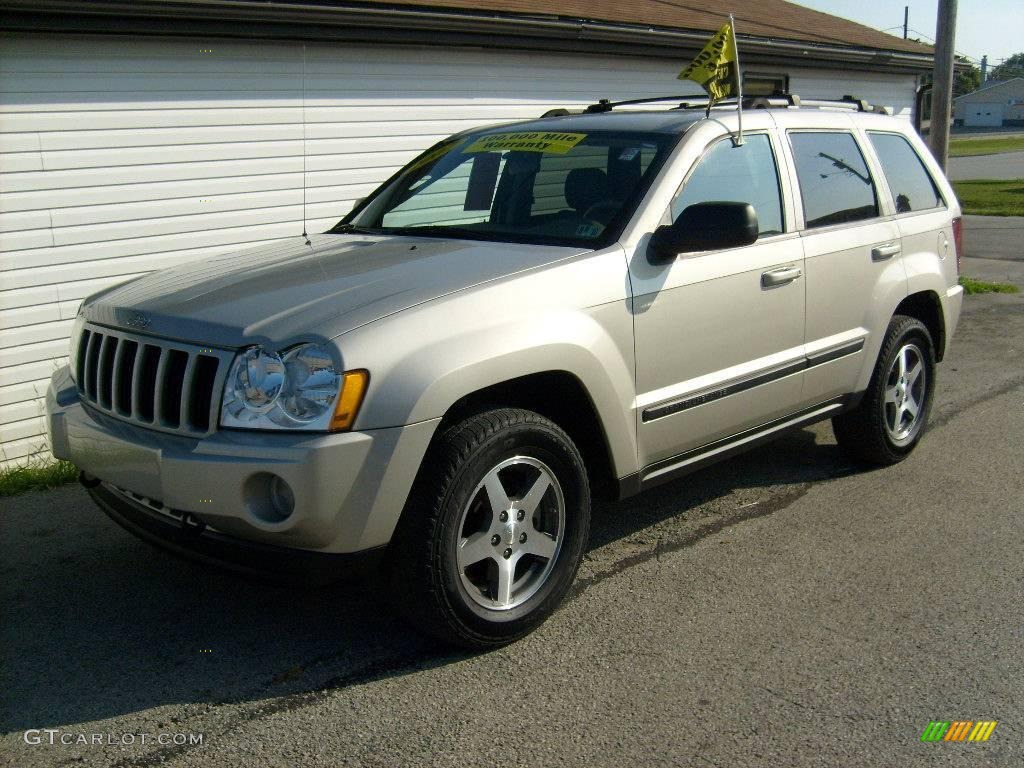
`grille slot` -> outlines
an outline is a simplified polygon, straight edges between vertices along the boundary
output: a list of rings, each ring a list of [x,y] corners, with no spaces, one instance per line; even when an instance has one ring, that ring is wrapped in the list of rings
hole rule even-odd
[[[140,374],[135,392],[135,397],[138,410],[136,415],[142,422],[153,423],[155,414],[155,392],[160,359],[162,350],[158,347],[146,343],[143,349]]]
[[[115,359],[114,372],[116,387],[113,394],[113,409],[121,416],[132,416],[132,379],[138,347],[138,342],[126,339],[118,346],[118,353]]]
[[[177,428],[181,424],[182,398],[186,370],[189,360],[189,355],[185,352],[178,350],[170,350],[165,352],[164,357],[166,363],[164,367],[164,376],[161,383],[159,403],[161,420],[165,425]]]
[[[83,330],[79,345],[76,366],[79,394],[88,404],[114,417],[169,432],[198,436],[206,434],[216,425],[220,391],[233,353],[115,331],[91,325]]]
[[[119,339],[109,335],[104,337],[100,346],[98,382],[98,399],[101,407],[109,411],[112,407],[113,372],[114,366],[114,359]]]

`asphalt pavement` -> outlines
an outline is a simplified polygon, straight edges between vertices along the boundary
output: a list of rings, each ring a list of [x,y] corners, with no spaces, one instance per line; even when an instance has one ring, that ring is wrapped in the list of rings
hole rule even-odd
[[[964,217],[964,250],[967,255],[984,259],[1024,262],[1024,216],[1004,216],[1006,217],[968,215]]]
[[[373,583],[301,591],[262,584],[173,558],[132,538],[100,514],[77,487],[0,500],[0,733],[0,764],[14,766],[574,765],[685,766],[1007,766],[1024,764],[1024,451],[1024,296],[970,296],[950,354],[941,367],[931,429],[917,451],[898,467],[864,472],[842,458],[826,423],[635,498],[595,510],[592,545],[569,602],[537,632],[511,647],[480,655],[456,654],[419,637],[396,619]],[[919,736],[931,720],[997,720],[998,725],[986,743],[922,743]],[[1024,286],[1024,262],[968,259],[969,274],[997,264]],[[172,743],[177,734],[202,735],[203,745]]]
[[[1011,180],[1024,178],[1024,152],[1010,152],[997,154],[955,157],[949,158],[949,178],[955,181],[978,179],[997,180]]]

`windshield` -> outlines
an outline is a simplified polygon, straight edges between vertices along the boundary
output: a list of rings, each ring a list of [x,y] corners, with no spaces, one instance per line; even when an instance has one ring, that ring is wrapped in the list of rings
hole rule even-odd
[[[450,137],[426,151],[389,180],[331,231],[419,235],[591,247],[601,247],[617,238],[677,138],[673,135],[615,131],[569,132],[526,132],[491,130]]]

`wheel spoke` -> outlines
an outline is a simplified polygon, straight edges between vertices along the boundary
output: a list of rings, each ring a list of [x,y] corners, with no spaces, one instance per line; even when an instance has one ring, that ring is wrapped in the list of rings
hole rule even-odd
[[[457,554],[457,559],[460,569],[464,570],[468,567],[485,559],[494,557],[494,549],[491,543],[491,536],[489,532],[476,532],[460,542]]]
[[[529,516],[535,512],[547,490],[551,484],[551,480],[545,471],[541,471],[537,479],[530,489],[522,499],[519,505],[525,512]]]
[[[903,410],[909,414],[911,422],[917,418],[919,411],[919,405],[909,394],[903,404]]]
[[[551,535],[545,532],[535,530],[529,534],[527,541],[523,545],[522,550],[526,553],[549,559],[554,556],[556,548],[556,541]]]
[[[900,350],[898,361],[898,371],[900,379],[905,379],[907,372],[907,349],[904,348]]]
[[[493,514],[496,516],[510,508],[510,501],[507,493],[500,479],[498,469],[494,469],[484,478],[484,486],[490,505]]]
[[[885,394],[885,401],[887,404],[891,404],[895,405],[897,402],[897,390],[895,386],[886,389]]]
[[[901,405],[896,405],[892,410],[892,415],[890,421],[890,431],[894,434],[898,433],[900,430],[902,422],[904,410]]]
[[[514,576],[516,559],[511,559],[499,558],[497,561],[497,587],[495,597],[496,602],[500,605],[504,606],[510,604],[512,600],[512,591]]]
[[[907,378],[906,382],[908,389],[914,385],[923,370],[923,366],[920,360],[917,360],[907,373]]]

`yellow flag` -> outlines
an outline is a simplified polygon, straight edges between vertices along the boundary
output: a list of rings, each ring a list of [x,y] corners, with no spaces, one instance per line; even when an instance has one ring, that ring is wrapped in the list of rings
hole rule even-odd
[[[726,98],[738,95],[738,57],[733,25],[727,22],[713,36],[694,60],[678,75],[678,79],[695,81],[705,89],[713,102]]]

